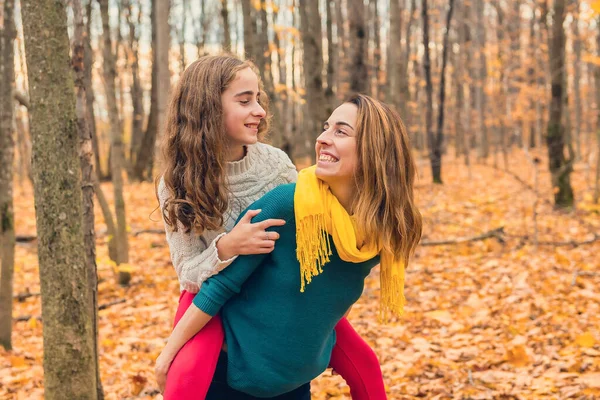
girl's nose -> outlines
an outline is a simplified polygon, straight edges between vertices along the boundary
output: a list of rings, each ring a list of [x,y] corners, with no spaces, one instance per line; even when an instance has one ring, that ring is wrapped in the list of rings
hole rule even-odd
[[[266,114],[266,112],[263,107],[259,104],[257,102],[257,106],[254,110],[254,115],[261,118],[265,118]]]

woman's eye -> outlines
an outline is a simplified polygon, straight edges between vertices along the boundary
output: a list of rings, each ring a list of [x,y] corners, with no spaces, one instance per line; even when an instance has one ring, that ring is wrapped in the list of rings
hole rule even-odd
[[[346,133],[342,130],[337,130],[336,133],[342,135],[346,135]]]

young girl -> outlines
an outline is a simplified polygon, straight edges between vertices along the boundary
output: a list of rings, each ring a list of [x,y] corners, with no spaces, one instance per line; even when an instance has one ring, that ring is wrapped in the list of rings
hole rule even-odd
[[[174,357],[191,336],[207,329],[219,311],[225,330],[225,341],[207,399],[310,399],[310,381],[325,369],[343,341],[335,326],[361,294],[365,278],[374,266],[381,262],[382,316],[390,311],[400,315],[403,308],[404,267],[421,236],[421,217],[413,201],[414,165],[405,131],[397,114],[383,104],[366,96],[357,95],[336,109],[326,123],[316,143],[317,165],[302,171],[297,184],[281,185],[250,206],[263,211],[252,219],[256,223],[273,218],[285,220],[285,224],[272,227],[268,231],[280,238],[272,253],[240,257],[227,269],[205,281],[190,307],[177,325],[157,361],[156,372],[159,383],[163,380]],[[350,356],[353,367],[361,368],[362,359],[345,348],[341,352]]]
[[[159,182],[157,191],[164,219],[172,260],[180,281],[181,294],[175,324],[188,308],[203,282],[229,265],[240,255],[265,254],[272,252],[279,235],[267,229],[286,223],[281,219],[262,218],[260,222],[251,223],[251,218],[264,213],[259,209],[250,210],[234,225],[239,213],[276,186],[295,181],[297,177],[296,169],[283,151],[258,142],[267,130],[267,97],[262,93],[260,80],[250,64],[230,56],[207,56],[199,59],[187,68],[174,91],[168,113],[164,147],[165,170]],[[202,399],[208,390],[224,336],[222,325],[218,316],[197,335],[185,345],[173,362],[164,393],[164,399]],[[356,333],[344,318],[338,326],[338,356],[332,358],[331,365],[346,379],[356,399],[384,399],[385,392],[378,360],[370,348]],[[340,344],[365,359],[367,373],[359,374],[353,366],[352,357],[341,350]]]

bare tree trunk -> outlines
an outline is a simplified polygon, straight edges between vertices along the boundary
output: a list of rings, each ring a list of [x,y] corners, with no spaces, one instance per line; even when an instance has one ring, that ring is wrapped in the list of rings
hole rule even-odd
[[[187,24],[188,2],[187,0],[182,0],[182,9],[183,7],[181,26],[178,26],[179,32],[179,38],[180,73],[183,73],[187,64],[186,59],[185,51],[186,39],[185,35],[186,33]]]
[[[365,40],[367,27],[365,21],[365,8],[363,0],[348,0],[349,28],[349,40],[352,45],[350,48],[349,68],[351,72],[350,79],[350,90],[353,92],[365,93],[368,89],[368,69],[367,65],[368,55],[368,42]]]
[[[489,155],[489,147],[488,134],[485,120],[486,98],[485,89],[487,78],[487,65],[485,53],[485,43],[486,45],[484,22],[484,3],[478,0],[475,4],[475,17],[477,33],[477,56],[476,61],[477,85],[475,95],[475,101],[478,118],[478,125],[476,130],[478,141],[478,159],[485,160]]]
[[[125,203],[123,195],[123,148],[122,131],[116,106],[115,83],[116,73],[114,56],[111,49],[112,45],[111,41],[108,11],[108,0],[99,0],[102,19],[104,48],[103,46],[103,71],[105,88],[109,110],[110,125],[111,133],[111,167],[117,225],[116,245],[118,250],[116,264],[128,263],[128,252],[129,248],[128,243],[125,207]]]
[[[597,119],[596,136],[597,143],[596,156],[596,172],[594,188],[594,198],[593,196],[594,203],[598,203],[600,199],[600,66],[596,65],[594,69],[595,93]],[[597,30],[596,39],[596,52],[597,56],[600,56],[600,31]],[[596,20],[597,24],[600,24],[600,17],[597,17]]]
[[[405,117],[406,99],[406,94],[401,91],[401,87],[402,81],[405,77],[401,75],[403,56],[402,52],[398,50],[397,46],[401,43],[402,35],[402,9],[400,5],[400,0],[390,0],[389,22],[390,26],[389,39],[387,51],[387,63],[388,89],[387,98],[388,102],[394,105],[403,118]]]
[[[576,158],[582,159],[581,138],[582,108],[580,82],[582,76],[581,71],[582,43],[579,30],[579,21],[580,17],[578,0],[572,0],[575,10],[573,13],[573,19],[572,23],[573,31],[573,50],[575,58],[574,59],[574,70],[573,87],[575,107],[575,124],[574,122],[575,134]]]
[[[158,66],[156,46],[157,34],[156,23],[157,19],[155,16],[156,11],[155,0],[153,0],[153,5],[151,9],[152,32],[151,35],[152,57],[151,84],[151,100],[147,126],[137,155],[135,164],[133,168],[132,179],[139,181],[147,180],[152,181],[152,169],[158,134],[158,92],[159,88],[158,79]]]
[[[139,70],[139,56],[138,52],[139,40],[139,34],[136,29],[136,24],[133,20],[132,11],[132,5],[130,0],[124,0],[124,5],[126,16],[126,20],[129,32],[128,43],[129,62],[132,76],[132,84],[130,90],[131,99],[133,111],[131,126],[131,136],[130,159],[132,165],[134,165],[135,160],[140,148],[144,133],[143,130],[144,114],[143,97],[143,89],[141,85]],[[141,28],[141,8],[138,6],[137,26]]]
[[[423,27],[422,25],[424,53],[423,60],[423,65],[426,84],[426,102],[425,119],[426,133],[429,149],[429,154],[431,163],[433,182],[436,183],[441,183],[441,177],[439,173],[440,162],[435,159],[436,155],[434,151],[433,113],[433,91],[431,75],[431,66],[429,44],[429,26],[428,5],[427,0],[422,0],[422,15]]]
[[[327,48],[327,65],[326,74],[327,86],[325,92],[326,101],[328,108],[327,114],[330,114],[337,103],[334,90],[336,69],[339,73],[339,68],[335,68],[337,50],[333,40],[333,25],[332,21],[333,17],[331,6],[332,0],[325,0],[326,10]]]
[[[342,0],[333,0],[335,5],[335,13],[337,37],[337,45],[336,64],[343,67],[339,68],[338,69],[336,76],[337,99],[342,101],[349,89],[348,72],[343,66],[347,65],[348,63],[347,59],[348,55],[347,49],[348,35],[345,25],[345,19],[343,15],[342,4]]]
[[[377,0],[370,0],[368,5],[372,8],[373,22],[372,20],[373,32],[373,67],[372,71],[373,85],[373,93],[375,97],[383,101],[386,96],[385,92],[384,71],[382,61],[382,50],[380,36],[380,31],[381,21],[379,15],[379,8]]]
[[[91,292],[90,314],[93,322],[94,345],[93,345],[98,399],[103,399],[104,397],[100,374],[98,348],[98,305],[97,294],[98,288],[95,241],[93,170],[93,146],[87,111],[86,98],[85,70],[92,67],[85,64],[85,30],[81,0],[72,0],[74,30],[72,52],[72,65],[75,77],[77,130],[79,134],[79,155],[82,179],[83,234],[86,265],[88,273],[88,287]]]
[[[254,15],[254,10],[250,0],[241,0],[243,17],[244,46],[245,58],[253,60],[256,60],[258,50],[257,48],[258,44],[257,39],[257,28],[256,21]]]
[[[229,24],[228,0],[221,0],[221,15],[223,22],[223,30],[224,28],[222,47],[225,52],[231,52],[231,36]]]
[[[21,2],[31,106],[30,114],[33,143],[33,168],[40,281],[41,285],[44,353],[44,387],[46,400],[82,399],[97,399],[92,304],[92,292],[90,288],[83,241],[81,180],[79,170],[77,122],[72,73],[69,63],[69,43],[65,3],[52,0],[25,0]]]
[[[443,131],[444,117],[445,85],[445,71],[447,63],[449,42],[449,34],[453,10],[454,0],[449,0],[449,7],[446,20],[446,27],[443,40],[442,61],[439,98],[438,110],[437,133],[435,139],[432,132],[430,137],[428,136],[432,174],[434,183],[442,183],[441,169],[442,163],[442,150],[444,135]]]
[[[321,129],[321,123],[328,118],[327,109],[322,73],[323,69],[323,59],[321,37],[321,22],[318,10],[318,0],[308,0],[300,3],[299,7],[300,17],[300,28],[303,46],[303,60],[305,79],[306,96],[308,111],[308,115],[304,116],[306,122],[305,127],[304,145],[300,156],[309,156],[314,157],[313,145],[315,140]]]
[[[573,206],[574,196],[570,181],[570,174],[572,170],[572,159],[565,159],[564,151],[565,137],[562,121],[562,115],[564,103],[565,78],[565,34],[563,26],[565,14],[565,7],[564,0],[554,0],[553,10],[552,43],[550,50],[550,61],[552,89],[551,93],[550,116],[547,132],[547,141],[552,185],[554,189],[555,205],[561,208],[569,208]]]
[[[13,132],[14,107],[13,98],[15,73],[14,68],[14,44],[16,33],[14,18],[14,0],[4,0],[3,21],[3,29],[0,33],[0,167],[0,319],[0,345],[7,350],[12,350],[12,309],[13,279],[15,255],[15,238],[13,196],[13,164],[15,147]]]
[[[153,49],[157,55],[155,61],[157,64],[157,72],[158,78],[157,82],[159,95],[156,99],[157,126],[156,133],[156,145],[157,147],[165,127],[165,122],[168,100],[170,96],[170,78],[171,78],[169,66],[170,30],[169,24],[170,2],[166,1],[154,0],[153,5],[156,9],[154,14],[156,31],[156,45]]]
[[[288,89],[287,82],[286,48],[281,39],[282,38],[281,31],[275,30],[274,35],[274,44],[276,49],[279,83],[274,95],[279,97],[276,112],[279,118],[279,128],[281,131],[276,134],[274,138],[274,145],[282,150],[291,157],[292,155],[292,150],[290,132],[290,122],[288,116],[288,109],[291,101],[290,96],[291,91]],[[273,26],[278,25],[279,13],[278,8],[273,8],[272,19]]]

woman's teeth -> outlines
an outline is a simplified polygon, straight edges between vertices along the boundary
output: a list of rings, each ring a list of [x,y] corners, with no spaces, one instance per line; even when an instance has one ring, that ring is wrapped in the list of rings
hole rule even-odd
[[[338,160],[331,156],[327,155],[320,155],[319,160],[319,161],[332,162],[337,162]]]

